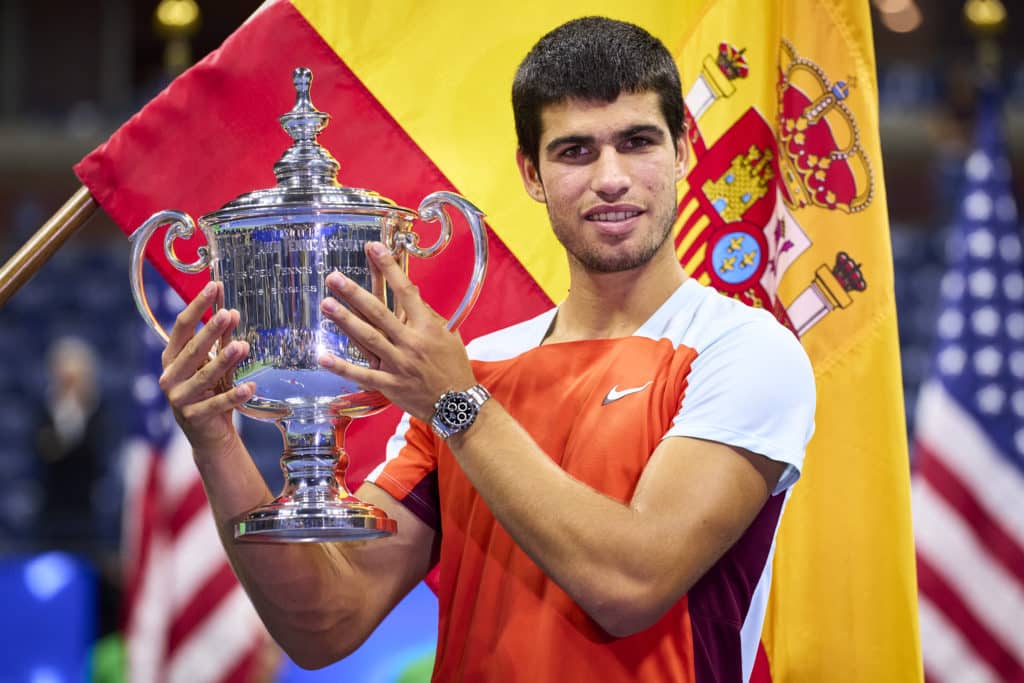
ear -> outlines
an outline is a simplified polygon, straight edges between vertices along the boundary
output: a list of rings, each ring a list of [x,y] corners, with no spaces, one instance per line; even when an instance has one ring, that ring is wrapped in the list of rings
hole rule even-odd
[[[677,182],[683,179],[687,175],[690,153],[687,134],[686,136],[685,130],[682,135],[676,140],[676,178]]]
[[[525,188],[528,195],[536,201],[542,203],[546,203],[546,195],[543,186],[538,167],[518,148],[516,154],[517,165]]]

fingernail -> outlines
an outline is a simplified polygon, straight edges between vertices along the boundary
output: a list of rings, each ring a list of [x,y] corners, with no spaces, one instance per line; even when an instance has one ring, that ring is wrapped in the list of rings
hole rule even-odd
[[[369,244],[369,249],[372,255],[377,258],[381,258],[387,255],[388,251],[382,243],[374,242]]]
[[[212,281],[205,285],[201,292],[201,296],[206,297],[212,297],[216,290],[216,283]]]
[[[213,316],[210,323],[219,324],[225,323],[229,316],[228,312],[224,309],[219,309]]]
[[[342,273],[335,271],[328,276],[328,279],[332,281],[328,284],[330,284],[336,289],[341,289],[346,286],[349,280]]]
[[[339,303],[335,300],[331,298],[327,298],[322,301],[322,309],[327,313],[332,314],[338,311],[340,307]]]
[[[330,368],[334,366],[335,360],[333,355],[324,353],[318,357],[318,361],[320,365],[326,368]]]
[[[251,393],[251,388],[249,383],[245,383],[240,385],[235,388],[235,395],[240,399],[245,399],[249,397]]]

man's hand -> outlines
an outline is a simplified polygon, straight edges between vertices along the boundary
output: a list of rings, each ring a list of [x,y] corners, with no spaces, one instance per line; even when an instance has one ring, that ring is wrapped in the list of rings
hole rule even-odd
[[[171,404],[176,418],[196,452],[216,452],[238,436],[232,423],[232,411],[250,398],[256,389],[253,383],[246,383],[237,387],[231,387],[231,373],[249,352],[248,343],[231,340],[231,334],[240,321],[237,310],[220,310],[196,333],[196,327],[205,311],[216,302],[224,300],[221,283],[211,282],[201,292],[178,316],[170,334],[168,344],[162,355],[163,372],[158,383]],[[219,339],[221,351],[213,357],[210,352]]]
[[[434,411],[434,404],[445,391],[467,389],[477,383],[459,334],[447,331],[444,319],[433,311],[420,297],[418,289],[406,276],[397,262],[381,243],[368,243],[366,250],[373,266],[380,271],[392,289],[401,317],[395,315],[376,297],[337,272],[327,276],[327,284],[337,298],[327,298],[322,303],[322,311],[362,349],[379,360],[379,367],[365,368],[345,361],[331,354],[322,355],[318,361],[325,368],[368,389],[379,391],[397,406],[421,420],[430,421]],[[340,303],[339,299],[351,307],[351,312]]]

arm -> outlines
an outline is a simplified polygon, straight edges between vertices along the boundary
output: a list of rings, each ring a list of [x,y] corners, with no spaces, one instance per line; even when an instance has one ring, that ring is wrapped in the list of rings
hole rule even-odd
[[[310,668],[323,666],[353,651],[408,591],[427,574],[436,533],[378,487],[369,484],[360,488],[358,496],[383,508],[399,525],[401,532],[392,538],[363,543],[333,544],[235,544],[231,524],[236,517],[273,498],[231,422],[231,411],[249,399],[255,390],[251,383],[225,390],[227,376],[249,351],[245,342],[230,341],[230,334],[239,321],[237,311],[220,310],[197,334],[193,332],[203,313],[220,294],[219,285],[212,283],[178,316],[163,356],[164,371],[159,382],[190,442],[223,544],[235,572],[271,634],[297,663]],[[218,338],[223,350],[212,360],[207,356]]]
[[[495,516],[526,553],[576,601],[605,630],[616,637],[630,635],[653,625],[740,537],[764,505],[785,464],[715,442],[679,437],[663,440],[653,454],[628,505],[612,500],[566,474],[540,449],[502,407],[492,400],[486,403],[473,427],[449,440],[452,450],[469,479],[487,502]]]
[[[665,439],[652,456],[629,504],[622,504],[571,478],[546,455],[496,400],[487,402],[471,429],[448,440],[457,461],[500,522],[526,553],[610,634],[623,636],[647,628],[675,603],[740,536],[758,514],[785,465],[745,451],[702,439],[678,437]],[[325,301],[324,311],[381,361],[378,369],[360,368],[326,356],[320,362],[346,377],[379,390],[416,417],[429,422],[437,396],[449,389],[463,389],[476,383],[463,346],[456,335],[447,332],[387,255],[374,256],[407,314],[407,322],[399,321],[354,285],[333,274],[327,283],[360,314],[352,314],[335,302]]]

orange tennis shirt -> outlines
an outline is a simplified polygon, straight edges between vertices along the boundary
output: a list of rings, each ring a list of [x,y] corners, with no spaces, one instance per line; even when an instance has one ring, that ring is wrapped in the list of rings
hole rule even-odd
[[[796,481],[813,428],[814,384],[810,363],[795,337],[769,315],[727,298],[691,279],[686,281],[635,334],[629,337],[540,345],[557,310],[474,341],[468,346],[476,377],[564,471],[594,489],[627,505],[649,457],[662,439],[686,435],[742,447],[788,464],[776,490],[745,534],[654,626],[626,638],[609,636],[517,546],[464,475],[447,446],[421,421],[405,416],[388,445],[386,460],[368,477],[440,533],[439,634],[433,681],[638,681],[704,683],[711,681],[746,681],[753,663],[767,600],[774,537],[788,488]],[[545,501],[537,499],[538,514],[544,514]]]

